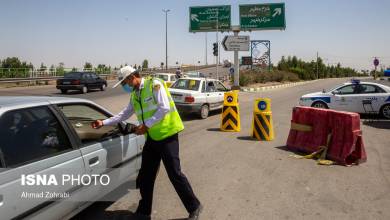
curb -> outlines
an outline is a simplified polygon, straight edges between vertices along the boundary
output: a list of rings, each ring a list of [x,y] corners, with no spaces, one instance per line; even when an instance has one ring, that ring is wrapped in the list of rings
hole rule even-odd
[[[294,86],[306,84],[312,82],[319,81],[317,80],[310,80],[312,81],[307,81],[291,83],[282,84],[278,85],[262,87],[252,88],[243,87],[239,90],[241,91],[246,92],[259,92],[269,90],[280,88],[292,87]]]

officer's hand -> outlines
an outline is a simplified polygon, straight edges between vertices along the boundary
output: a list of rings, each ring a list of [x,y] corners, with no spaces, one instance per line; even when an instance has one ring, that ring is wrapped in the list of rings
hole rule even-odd
[[[101,128],[103,125],[103,121],[101,120],[97,120],[93,122],[92,121],[91,126],[92,128],[97,129]]]
[[[135,128],[135,132],[137,135],[141,135],[145,134],[148,128],[148,127],[143,124],[140,125]]]

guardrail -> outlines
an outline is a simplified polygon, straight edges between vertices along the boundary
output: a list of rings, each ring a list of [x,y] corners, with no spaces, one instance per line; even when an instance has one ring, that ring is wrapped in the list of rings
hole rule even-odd
[[[25,86],[42,85],[46,85],[55,84],[55,81],[60,78],[63,78],[63,76],[53,76],[51,77],[44,77],[24,78],[6,78],[0,79],[0,87],[10,87]],[[115,75],[109,74],[101,74],[99,76],[106,80],[115,79],[116,77]]]
[[[0,87],[9,87],[22,86],[41,85],[45,85],[54,84],[56,80],[63,77],[64,76],[48,76],[46,77],[37,77],[15,78],[0,78]],[[215,65],[205,65],[203,66],[192,66],[180,68],[182,72],[193,71],[197,71],[201,69],[212,67]],[[153,73],[158,72],[170,72],[174,73],[176,69],[177,68],[170,68],[172,69],[164,70],[152,70],[142,71],[141,74],[142,76],[146,76]],[[107,80],[116,79],[116,76],[113,71],[111,74],[99,74],[99,76]]]

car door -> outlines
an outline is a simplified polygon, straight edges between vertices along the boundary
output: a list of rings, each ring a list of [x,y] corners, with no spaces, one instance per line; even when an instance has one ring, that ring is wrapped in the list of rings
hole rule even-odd
[[[363,113],[372,111],[377,112],[379,112],[381,107],[388,96],[385,90],[384,90],[378,86],[370,84],[361,84],[361,88],[359,92],[358,102],[360,102],[359,108],[359,112]],[[364,100],[366,104],[362,105]]]
[[[90,73],[91,79],[91,83],[93,84],[93,88],[100,88],[101,83],[98,76],[94,73]]]
[[[77,135],[87,174],[95,175],[108,174],[110,177],[110,184],[107,186],[98,185],[90,188],[88,192],[89,199],[93,200],[111,191],[118,186],[123,183],[130,180],[134,180],[137,173],[140,167],[140,158],[143,145],[145,140],[143,136],[137,136],[131,133],[124,135],[120,132],[118,126],[104,126],[99,129],[93,129],[90,124],[97,119],[105,119],[110,116],[107,112],[95,105],[82,103],[74,104],[59,105],[58,107],[66,117],[74,132]]]
[[[63,181],[64,175],[71,176],[80,176],[85,174],[84,162],[80,151],[71,137],[71,133],[62,119],[50,106],[40,106],[20,109],[11,109],[1,114],[0,121],[0,162],[2,169],[0,169],[0,219],[20,219],[24,218],[47,219],[59,219],[68,213],[80,206],[83,202],[73,200],[73,202],[63,203],[62,198],[72,198],[78,191],[78,187]],[[60,207],[55,211],[50,208],[54,206]]]
[[[86,85],[89,89],[90,83],[90,79],[89,74],[85,73],[82,73],[81,76],[82,84]]]
[[[96,75],[94,73],[90,73],[88,74],[89,76],[91,88],[95,88],[93,89],[99,88],[98,84],[98,80]]]
[[[335,103],[333,105],[334,109],[344,111],[356,112],[356,106],[358,102],[358,95],[359,97],[358,90],[358,85],[356,84],[351,84],[340,87],[331,93],[333,93],[333,97],[331,99],[331,103]]]
[[[224,93],[229,90],[224,86],[222,82],[218,81],[215,81],[216,88],[218,92],[218,97],[219,107],[221,108],[223,107],[224,97]]]
[[[219,104],[219,99],[220,95],[218,94],[221,92],[218,92],[215,84],[213,80],[207,80],[206,83],[206,97],[207,103],[209,103],[211,111],[212,110],[218,108]]]

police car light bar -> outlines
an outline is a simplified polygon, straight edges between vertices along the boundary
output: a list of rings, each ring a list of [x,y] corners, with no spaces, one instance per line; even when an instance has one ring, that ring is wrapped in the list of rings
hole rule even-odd
[[[360,80],[356,79],[352,79],[351,82],[353,84],[360,84]]]

